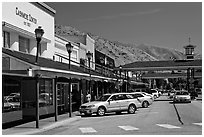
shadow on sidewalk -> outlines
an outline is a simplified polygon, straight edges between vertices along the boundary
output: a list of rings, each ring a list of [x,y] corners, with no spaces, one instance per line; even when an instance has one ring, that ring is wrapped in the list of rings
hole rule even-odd
[[[33,117],[24,117],[23,119],[16,121],[3,124],[2,125],[2,129],[6,129],[14,127],[18,128],[22,128],[21,127],[20,125],[27,124],[26,127],[24,125],[23,128],[35,128],[35,125],[33,124],[29,126],[28,127],[29,123],[34,122],[35,122],[35,118]],[[40,123],[44,123],[43,124],[47,123],[54,122],[54,114],[50,114],[48,115],[40,116]],[[57,116],[60,117],[60,115]]]

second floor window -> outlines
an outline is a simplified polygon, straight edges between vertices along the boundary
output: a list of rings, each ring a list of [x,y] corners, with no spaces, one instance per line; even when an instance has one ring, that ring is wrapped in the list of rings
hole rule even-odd
[[[3,47],[6,48],[10,48],[10,33],[9,32],[3,31]]]
[[[29,39],[25,38],[26,37],[19,36],[19,51],[26,52],[24,53],[29,53]]]

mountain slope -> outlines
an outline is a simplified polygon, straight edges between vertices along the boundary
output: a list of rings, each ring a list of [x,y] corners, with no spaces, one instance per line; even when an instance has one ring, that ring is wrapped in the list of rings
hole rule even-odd
[[[155,57],[156,59],[161,60],[179,59],[185,59],[185,55],[181,52],[176,50],[164,48],[154,46],[142,44],[136,47],[138,48]]]
[[[170,49],[154,46],[142,44],[141,45],[131,44],[127,44],[115,41],[108,40],[102,37],[92,34],[88,32],[83,32],[69,26],[64,26],[56,24],[55,27],[55,33],[59,35],[70,35],[81,36],[87,34],[92,37],[95,41],[95,48],[99,51],[114,59],[116,67],[120,65],[122,65],[130,63],[137,61],[150,61],[161,60],[180,59],[184,59],[185,57],[183,53],[182,52]],[[198,58],[202,57],[199,55],[197,55]]]

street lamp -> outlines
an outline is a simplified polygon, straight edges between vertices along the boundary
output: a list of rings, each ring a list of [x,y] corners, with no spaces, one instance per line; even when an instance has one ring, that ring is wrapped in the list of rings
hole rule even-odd
[[[120,75],[120,79],[122,82],[121,70],[122,72],[122,67],[120,66],[119,65]],[[122,84],[120,87],[120,92],[122,92]]]
[[[90,61],[93,55],[93,52],[92,54],[89,50],[86,54],[86,55],[88,59],[89,69],[90,81],[91,79],[90,68]],[[91,95],[91,81],[89,83],[89,91]]]
[[[71,54],[73,47],[70,42],[67,44],[66,43],[66,48],[69,55],[69,71],[70,69],[70,64],[71,58]]]
[[[44,33],[44,31],[41,27],[40,25],[39,27],[35,29],[35,34],[37,42],[37,46],[36,59],[35,63],[37,64],[38,60],[38,58],[39,50],[38,52],[39,48],[41,39]]]
[[[39,76],[37,73],[36,78],[36,128],[39,128]],[[37,46],[36,57],[35,64],[37,64],[38,60],[38,55],[39,51],[37,50],[39,50],[40,42],[44,33],[44,30],[40,28],[42,27],[40,25],[39,27],[35,29],[35,34],[37,42]]]
[[[70,75],[69,84],[69,108],[70,112],[69,113],[69,117],[71,117],[72,109],[72,101],[71,88],[71,77]],[[71,61],[71,54],[73,47],[70,42],[67,44],[66,43],[66,48],[69,55],[69,69],[70,71]]]

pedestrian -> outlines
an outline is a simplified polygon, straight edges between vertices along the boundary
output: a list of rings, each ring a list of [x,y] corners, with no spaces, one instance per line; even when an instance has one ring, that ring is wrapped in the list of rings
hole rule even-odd
[[[87,102],[91,102],[91,95],[88,90],[86,97]]]

